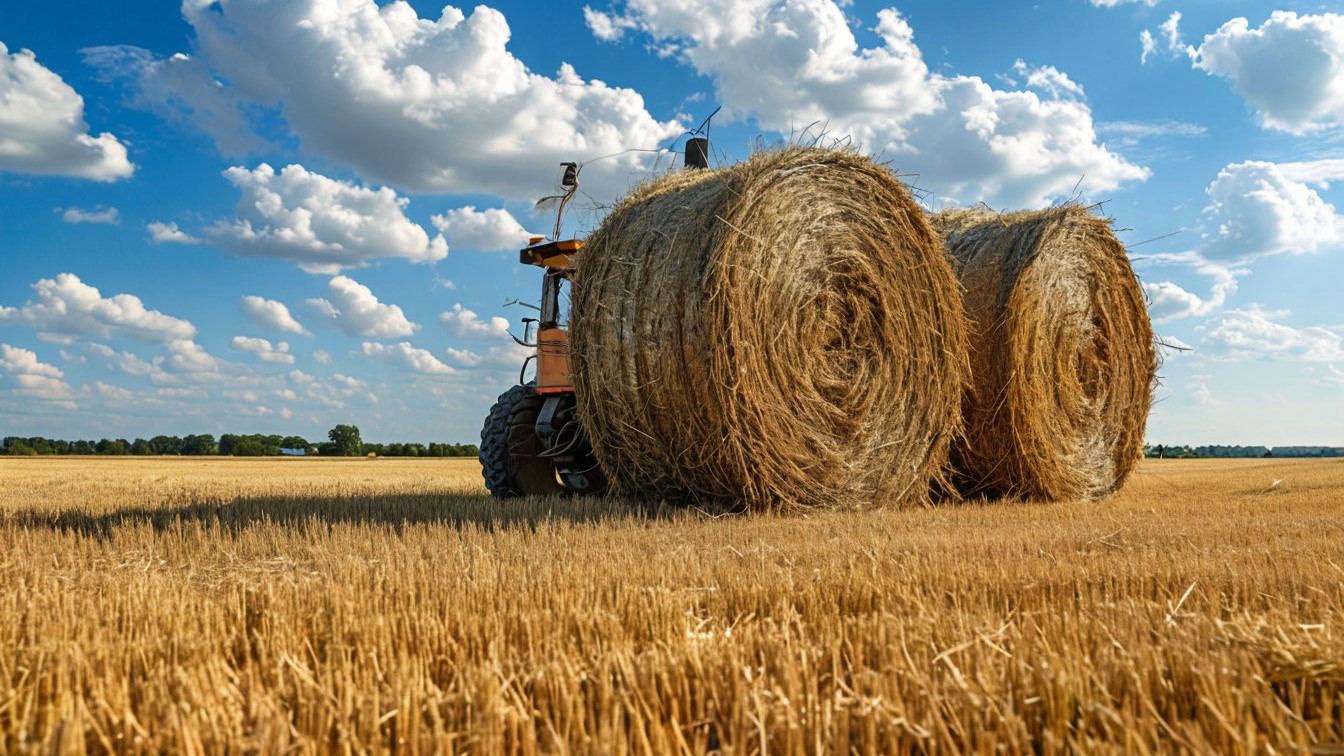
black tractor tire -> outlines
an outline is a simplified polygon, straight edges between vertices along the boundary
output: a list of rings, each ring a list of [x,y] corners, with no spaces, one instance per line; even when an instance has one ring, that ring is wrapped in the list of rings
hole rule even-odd
[[[482,429],[479,456],[485,485],[493,497],[504,499],[532,495],[549,495],[563,493],[564,489],[557,479],[553,462],[539,455],[544,449],[535,429],[536,420],[544,401],[530,384],[512,386],[503,393],[492,407]]]
[[[546,449],[536,430],[536,423],[545,400],[528,384],[519,400],[514,404],[508,420],[508,445],[517,484],[525,494],[541,496],[563,494],[567,491],[557,478],[555,464],[551,459],[541,456]]]
[[[525,495],[522,487],[518,484],[516,471],[509,450],[509,419],[514,407],[527,392],[527,386],[515,385],[500,395],[490,411],[481,431],[481,442],[478,455],[485,484],[491,495],[497,498],[510,498]]]

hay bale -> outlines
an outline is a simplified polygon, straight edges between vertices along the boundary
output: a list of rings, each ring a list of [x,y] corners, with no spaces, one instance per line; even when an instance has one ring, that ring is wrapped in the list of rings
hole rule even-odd
[[[955,482],[963,494],[1051,500],[1093,498],[1118,490],[1140,459],[1158,358],[1143,293],[1122,245],[1111,231],[1110,222],[1077,205],[1038,211],[1000,214],[985,210],[948,210],[933,217],[934,227],[943,235],[965,293],[966,314],[970,320],[972,381],[964,402],[964,438],[954,445]]]
[[[926,499],[931,481],[941,475],[958,425],[960,396],[966,379],[964,318],[957,284],[937,238],[906,189],[888,170],[850,152],[797,147],[760,153],[730,168],[672,174],[631,192],[591,236],[575,271],[571,322],[572,372],[584,426],[616,492],[687,502],[725,502],[755,510],[795,506],[861,505]]]

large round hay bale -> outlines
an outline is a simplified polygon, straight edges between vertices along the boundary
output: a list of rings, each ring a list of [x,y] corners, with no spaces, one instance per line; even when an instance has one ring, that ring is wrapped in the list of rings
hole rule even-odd
[[[960,395],[966,379],[965,322],[955,277],[926,218],[891,171],[847,151],[791,148],[760,153],[730,168],[672,174],[634,191],[619,204],[591,237],[575,269],[571,318],[572,372],[583,424],[616,492],[683,502],[725,502],[755,510],[797,506],[881,504],[925,500],[931,483],[944,472],[951,440],[958,430]]]
[[[1157,364],[1154,338],[1141,287],[1108,221],[1077,205],[1001,215],[987,210],[946,210],[933,218],[934,227],[943,234],[963,288],[970,323],[972,380],[964,402],[964,436],[954,447],[955,480],[962,494],[1050,500],[1092,498],[1116,491],[1140,460]]]

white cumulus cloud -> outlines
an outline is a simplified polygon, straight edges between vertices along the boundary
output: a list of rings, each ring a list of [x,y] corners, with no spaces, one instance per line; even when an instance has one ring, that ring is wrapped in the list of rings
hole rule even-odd
[[[239,305],[240,310],[250,319],[259,326],[272,331],[293,333],[301,335],[312,335],[291,314],[287,306],[280,302],[253,295],[247,295],[242,298]]]
[[[104,298],[97,288],[84,283],[73,273],[61,273],[54,279],[42,279],[32,285],[37,297],[21,307],[0,307],[0,325],[20,325],[35,328],[41,340],[59,343],[71,343],[78,339],[119,337],[154,343],[193,339],[197,330],[190,322],[148,309],[138,297],[123,293]]]
[[[124,84],[131,92],[130,105],[153,113],[172,122],[189,125],[204,132],[212,138],[221,152],[227,155],[245,155],[269,147],[268,143],[255,134],[240,103],[228,93],[225,86],[200,59],[180,53],[164,57],[134,45],[88,47],[80,51],[86,63],[94,67],[103,82]]]
[[[150,233],[152,242],[156,244],[172,243],[193,245],[200,244],[201,240],[181,230],[175,222],[166,223],[162,222],[151,222],[145,227]]]
[[[408,341],[389,345],[373,342],[365,342],[362,346],[362,354],[367,357],[388,363],[410,372],[428,375],[447,375],[455,373],[454,369],[445,364],[426,350],[414,347]]]
[[[444,234],[454,249],[468,249],[482,251],[504,251],[515,250],[525,245],[533,234],[528,231],[506,210],[498,208],[490,208],[478,211],[473,205],[452,209],[443,214],[432,216],[431,220],[434,226]]]
[[[1206,348],[1231,359],[1250,359],[1268,356],[1280,359],[1321,362],[1333,362],[1344,361],[1344,338],[1336,331],[1322,327],[1297,328],[1278,322],[1290,315],[1288,311],[1270,311],[1253,304],[1244,308],[1233,310],[1198,329],[1202,332],[1202,343]]]
[[[496,316],[483,321],[474,311],[463,308],[460,304],[454,304],[452,310],[440,314],[439,319],[440,323],[447,332],[458,337],[484,340],[508,338],[509,323],[507,319]]]
[[[223,173],[241,192],[234,220],[220,221],[202,232],[214,243],[241,255],[289,260],[307,272],[333,274],[350,267],[361,267],[378,258],[401,258],[416,263],[433,263],[447,256],[448,246],[441,234],[431,239],[424,229],[406,218],[404,211],[408,201],[389,188],[368,189],[349,182],[334,180],[294,164],[277,171],[264,163],[254,170],[234,166]]]
[[[26,49],[10,54],[4,43],[0,41],[0,171],[77,177],[102,181],[113,181],[131,176],[135,167],[128,159],[126,146],[110,133],[91,136],[84,115],[83,98],[58,75],[37,62],[35,54]]]
[[[211,89],[193,78],[193,85],[163,97],[165,64],[148,80],[133,83],[153,107],[178,107],[189,121],[195,112],[234,114],[218,98],[225,97],[259,111],[258,118],[279,121],[305,151],[353,168],[365,179],[415,192],[482,193],[533,200],[547,189],[537,170],[564,160],[588,160],[634,148],[660,147],[685,127],[652,118],[638,92],[586,79],[566,64],[552,77],[532,72],[508,48],[511,32],[502,12],[480,5],[468,14],[449,5],[436,17],[421,18],[409,3],[356,0],[276,3],[265,0],[185,0],[181,14],[196,32],[195,66],[210,72]],[[591,188],[604,184],[612,192],[623,187],[631,172],[647,166],[648,154],[629,153],[591,165],[585,174]]]
[[[291,364],[295,363],[295,357],[289,353],[289,345],[285,342],[280,342],[273,344],[268,339],[252,337],[236,336],[232,339],[231,349],[252,353],[259,359],[263,361],[284,364]]]
[[[875,30],[882,42],[873,48],[860,48],[842,6],[833,0],[734,0],[706,13],[679,0],[630,0],[611,14],[589,14],[589,25],[599,37],[614,28],[636,29],[713,81],[727,117],[753,117],[764,127],[785,133],[811,123],[823,123],[832,135],[851,136],[865,148],[891,158],[895,168],[920,170],[919,185],[939,195],[1006,206],[1040,206],[1072,193],[1076,185],[1088,193],[1113,190],[1127,182],[1145,180],[1150,173],[1100,144],[1081,86],[1053,67],[1019,67],[1032,91],[1000,91],[978,77],[948,76],[928,71],[908,22],[894,9],[879,10]]]
[[[1209,296],[1200,296],[1171,281],[1145,282],[1141,285],[1149,299],[1149,312],[1154,321],[1163,322],[1192,317],[1204,316],[1219,310],[1238,289],[1238,278],[1248,272],[1246,268],[1234,266],[1208,260],[1197,252],[1185,252],[1142,256],[1135,261],[1136,267],[1145,268],[1153,265],[1164,266],[1180,266],[1212,279]]]
[[[330,299],[322,298],[307,299],[308,304],[322,320],[352,336],[383,339],[411,336],[420,325],[409,321],[400,306],[381,303],[369,288],[345,276],[336,276],[329,281]]]
[[[69,385],[63,380],[64,372],[54,366],[40,362],[36,354],[29,350],[0,343],[0,384],[9,395],[26,399],[53,403],[68,408],[75,406]]]
[[[1307,185],[1289,178],[1279,166],[1270,162],[1248,161],[1225,167],[1206,190],[1211,202],[1205,211],[1210,229],[1210,238],[1204,250],[1205,256],[1217,259],[1242,260],[1281,254],[1305,254],[1344,244],[1344,220],[1333,206]]]
[[[1288,11],[1274,11],[1267,21],[1253,29],[1246,18],[1234,18],[1204,38],[1200,46],[1190,51],[1194,66],[1210,74],[1225,77],[1233,90],[1253,107],[1262,126],[1296,135],[1344,125],[1344,14],[1301,15]]]
[[[86,210],[77,207],[65,208],[56,208],[55,210],[62,213],[62,220],[67,223],[76,224],[101,224],[116,225],[120,224],[119,210],[114,207],[99,206],[93,210]]]

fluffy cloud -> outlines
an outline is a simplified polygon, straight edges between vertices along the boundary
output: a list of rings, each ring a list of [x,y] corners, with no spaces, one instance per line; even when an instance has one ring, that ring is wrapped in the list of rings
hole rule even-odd
[[[1149,30],[1145,29],[1140,32],[1141,54],[1141,65],[1146,65],[1148,60],[1157,50],[1157,45],[1154,37]]]
[[[197,331],[190,322],[147,309],[137,296],[122,293],[104,299],[97,288],[83,283],[75,274],[61,273],[54,279],[43,279],[32,285],[37,298],[18,308],[0,306],[0,325],[23,325],[36,329],[41,340],[59,343],[69,343],[82,338],[127,338],[147,342],[169,342],[193,339]]]
[[[483,355],[467,349],[448,348],[446,352],[451,361],[464,368],[502,368],[515,371],[519,370],[527,358],[535,354],[535,350],[510,341],[509,343],[490,347]]]
[[[832,133],[853,136],[864,148],[890,156],[898,168],[919,168],[921,185],[943,196],[1013,206],[1041,206],[1080,187],[1087,192],[1111,191],[1126,182],[1147,179],[1148,171],[1125,160],[1098,142],[1090,110],[1082,100],[1083,89],[1056,68],[1017,66],[1026,81],[1027,91],[997,91],[978,77],[948,77],[928,71],[909,25],[894,8],[879,11],[876,31],[882,42],[874,48],[860,49],[841,6],[832,0],[738,0],[710,15],[679,0],[631,0],[614,14],[588,13],[589,26],[600,37],[613,35],[615,29],[636,29],[712,80],[729,117],[754,117],[764,127],[787,133],[799,125],[823,121]]]
[[[463,338],[486,340],[504,338],[508,338],[509,324],[507,319],[496,316],[484,321],[473,311],[464,308],[459,304],[454,304],[453,310],[439,314],[440,325],[450,334]]]
[[[1207,189],[1211,204],[1204,210],[1212,233],[1204,251],[1208,258],[1242,260],[1287,253],[1296,254],[1310,253],[1344,244],[1344,221],[1332,205],[1303,183],[1291,180],[1279,166],[1273,163],[1250,161],[1226,166]]]
[[[1140,65],[1146,65],[1149,60],[1161,50],[1165,51],[1167,57],[1172,59],[1185,58],[1192,58],[1197,54],[1195,50],[1185,44],[1180,28],[1180,22],[1183,15],[1178,11],[1174,11],[1158,28],[1158,37],[1149,29],[1141,30],[1140,39],[1142,49]]]
[[[263,361],[284,364],[291,364],[295,363],[295,357],[289,353],[289,345],[285,342],[279,342],[273,345],[268,339],[249,337],[235,336],[231,343],[231,349],[252,353],[259,359]]]
[[[128,159],[126,147],[112,133],[103,133],[96,137],[90,135],[84,117],[83,98],[58,75],[41,65],[31,51],[23,50],[10,54],[7,47],[0,41],[0,171],[69,176],[105,181],[113,181],[131,176],[135,167]]]
[[[1253,29],[1245,18],[1234,18],[1204,39],[1199,47],[1190,51],[1193,66],[1210,74],[1225,77],[1233,90],[1254,107],[1261,126],[1298,135],[1313,131],[1344,125],[1344,14],[1301,15],[1286,11],[1275,11],[1267,21]]]
[[[239,156],[262,150],[270,145],[254,133],[239,102],[228,94],[225,85],[211,74],[201,60],[180,53],[167,57],[158,56],[143,48],[122,45],[91,47],[80,51],[86,63],[94,67],[103,83],[120,83],[132,92],[130,104],[166,119],[196,128],[209,135],[224,154]]]
[[[453,248],[463,248],[481,251],[501,251],[516,250],[527,243],[531,235],[507,210],[494,208],[478,211],[473,205],[447,211],[445,214],[432,216],[432,224],[446,236]]]
[[[229,168],[223,175],[241,191],[235,220],[218,222],[203,232],[213,242],[241,255],[290,260],[307,272],[332,274],[351,267],[363,267],[371,260],[384,257],[401,258],[417,263],[433,263],[446,257],[449,248],[441,234],[431,239],[422,227],[408,220],[403,211],[408,202],[389,188],[369,189],[311,172],[300,165],[290,165],[278,172],[264,163],[254,170],[238,167]]]
[[[408,320],[399,306],[381,303],[369,288],[345,276],[336,276],[329,281],[330,299],[316,298],[306,300],[320,318],[351,336],[370,338],[393,338],[411,336],[420,326]]]
[[[339,3],[276,3],[265,0],[184,0],[181,13],[196,31],[196,61],[129,63],[113,58],[108,65],[134,69],[126,76],[151,108],[174,107],[202,126],[214,113],[260,111],[260,121],[276,115],[304,151],[350,166],[367,179],[417,192],[486,193],[534,201],[547,187],[538,172],[563,160],[584,160],[664,144],[685,127],[653,119],[638,92],[583,78],[566,64],[552,78],[532,72],[507,49],[511,31],[502,13],[481,5],[469,14],[446,6],[438,18],[420,18],[409,3],[349,0]],[[584,173],[590,187],[603,196],[624,187],[627,175],[646,166],[647,154],[629,153],[591,165]],[[176,66],[193,82],[177,89],[165,79]]]
[[[64,373],[54,366],[40,362],[35,353],[27,349],[11,347],[7,344],[0,344],[0,386],[5,386],[5,394],[26,399],[53,403],[66,408],[74,408],[75,404],[68,384],[62,380]]]
[[[1153,321],[1162,322],[1207,315],[1222,308],[1229,297],[1236,293],[1238,286],[1238,277],[1247,274],[1246,268],[1230,266],[1205,259],[1197,252],[1150,255],[1135,259],[1136,267],[1179,265],[1190,269],[1194,272],[1212,279],[1210,295],[1202,297],[1171,281],[1145,282],[1141,285],[1149,299],[1149,311]]]
[[[261,327],[272,331],[293,333],[301,335],[312,335],[291,314],[287,306],[280,302],[253,295],[247,295],[240,300],[239,308],[248,318]]]
[[[1339,333],[1323,327],[1296,328],[1277,322],[1290,314],[1286,311],[1267,311],[1254,304],[1245,308],[1230,311],[1220,318],[1198,329],[1202,332],[1202,344],[1208,349],[1232,359],[1250,359],[1268,356],[1282,359],[1333,362],[1344,361],[1344,337]]]
[[[1332,182],[1344,179],[1344,158],[1319,159],[1321,160],[1284,163],[1277,164],[1278,168],[1287,179],[1328,190]]]
[[[429,351],[413,347],[408,341],[389,345],[373,342],[365,342],[362,346],[362,354],[367,357],[388,363],[410,372],[428,375],[448,375],[457,372],[436,358]]]
[[[67,223],[76,224],[86,223],[116,225],[120,223],[118,208],[98,206],[95,210],[85,210],[77,207],[65,208],[56,208],[56,212],[62,212],[62,220]]]
[[[1302,181],[1324,186],[1344,174],[1344,161],[1323,160],[1284,164],[1253,161],[1226,166],[1205,191],[1210,201],[1204,211],[1205,227],[1201,248],[1179,253],[1145,255],[1134,259],[1137,267],[1178,265],[1212,279],[1209,296],[1201,296],[1170,280],[1144,283],[1143,287],[1150,300],[1149,311],[1156,322],[1208,315],[1221,309],[1236,291],[1238,278],[1247,274],[1251,263],[1258,259],[1283,254],[1306,254],[1334,248],[1344,248],[1344,216]]]
[[[176,223],[151,222],[145,227],[151,233],[151,241],[156,244],[172,243],[181,244],[200,244],[201,240],[181,230]]]

